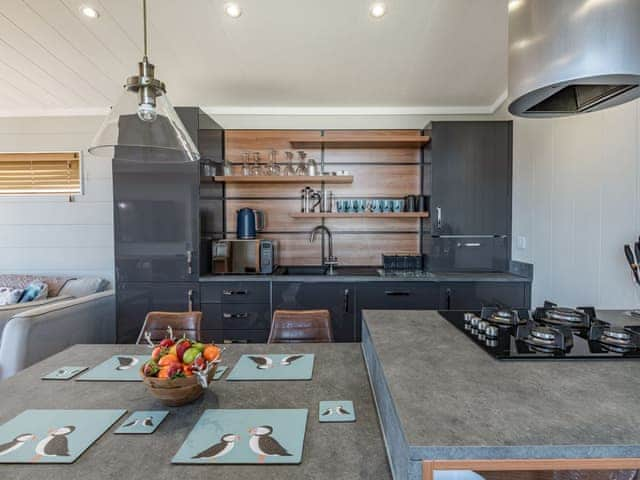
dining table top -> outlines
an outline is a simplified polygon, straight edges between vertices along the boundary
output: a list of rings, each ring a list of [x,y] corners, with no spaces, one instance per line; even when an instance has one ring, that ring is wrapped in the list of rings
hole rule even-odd
[[[73,380],[41,380],[42,376],[58,368],[71,365],[93,367],[116,354],[149,354],[149,347],[130,345],[76,345],[36,364],[0,383],[0,425],[27,409],[126,409],[130,413],[143,410],[169,410],[169,415],[152,435],[114,435],[121,420],[117,422],[72,464],[38,464],[0,465],[0,478],[15,480],[37,480],[146,479],[161,480],[165,479],[228,478],[271,480],[306,479],[391,479],[384,443],[360,344],[352,343],[328,344],[228,344],[221,363],[230,367],[222,378],[212,383],[201,398],[191,404],[179,407],[166,407],[150,394],[142,382],[84,382]],[[217,408],[232,409],[309,409],[302,461],[296,465],[173,465],[171,460],[204,411]],[[227,381],[226,377],[242,354],[285,354],[306,353],[315,355],[312,380],[291,381]],[[319,423],[319,402],[324,400],[351,400],[355,407],[356,421],[349,423]]]

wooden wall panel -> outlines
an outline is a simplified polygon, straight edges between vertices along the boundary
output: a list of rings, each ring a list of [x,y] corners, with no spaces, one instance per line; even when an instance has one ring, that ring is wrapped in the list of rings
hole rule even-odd
[[[347,231],[351,232],[358,231],[366,232],[370,231],[381,232],[395,232],[399,231],[408,232],[418,232],[420,227],[420,220],[408,218],[385,218],[381,219],[373,218],[362,218],[352,217],[348,219],[326,219],[325,224],[332,232]]]
[[[279,255],[279,264],[288,266],[303,265],[320,265],[321,261],[321,242],[319,237],[315,239],[313,244],[309,242],[309,235],[305,234],[266,234],[261,236],[278,241]]]
[[[334,235],[334,255],[337,256],[340,265],[360,266],[369,265],[381,265],[382,261],[381,254],[391,252],[419,252],[419,238],[417,234],[380,234],[376,235],[368,234],[340,234],[338,233]]]
[[[374,162],[397,163],[419,163],[421,158],[420,152],[420,148],[343,148],[335,146],[326,146],[325,149],[324,159],[325,163],[353,163]],[[363,137],[372,135],[381,136],[397,135],[411,137],[420,135],[419,130],[363,130],[359,131],[347,130],[334,130],[325,132],[325,137],[339,137],[350,136],[348,137],[361,136]],[[327,165],[326,170],[330,171],[335,170],[348,169],[348,166],[342,167],[335,165]]]
[[[310,232],[312,228],[321,223],[321,219],[294,219],[289,216],[294,211],[299,211],[300,205],[299,201],[265,199],[256,199],[254,200],[227,200],[226,205],[226,219],[227,231],[234,232],[236,231],[237,210],[241,208],[246,207],[265,212],[266,221],[265,232],[286,231]]]
[[[353,184],[337,185],[330,185],[326,187],[337,195],[354,198],[361,198],[365,196],[379,196],[395,198],[402,198],[409,194],[418,194],[420,190],[420,167],[416,165],[354,165],[345,166],[354,176]]]

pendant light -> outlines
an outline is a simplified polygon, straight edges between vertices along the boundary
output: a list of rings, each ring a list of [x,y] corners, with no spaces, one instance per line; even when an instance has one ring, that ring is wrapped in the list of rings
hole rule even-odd
[[[148,61],[147,9],[146,0],[142,0],[143,12],[144,46],[144,57],[140,63],[138,74],[127,78],[123,93],[118,101],[112,108],[88,149],[91,154],[135,162],[160,163],[178,163],[197,162],[201,156],[183,124],[166,96],[166,88],[164,83],[154,76],[155,66]]]

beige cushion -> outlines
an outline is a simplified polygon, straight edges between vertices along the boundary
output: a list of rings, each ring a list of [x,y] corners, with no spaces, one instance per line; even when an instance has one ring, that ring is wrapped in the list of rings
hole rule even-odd
[[[109,285],[108,281],[100,277],[79,277],[81,278],[72,279],[67,282],[61,290],[59,294],[62,295],[69,295],[78,298],[104,291]]]

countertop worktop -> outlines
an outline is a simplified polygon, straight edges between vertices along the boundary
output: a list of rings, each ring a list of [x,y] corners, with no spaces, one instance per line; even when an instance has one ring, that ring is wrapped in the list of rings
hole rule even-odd
[[[371,479],[389,480],[391,476],[385,454],[384,445],[359,344],[255,345],[228,345],[223,363],[232,367],[242,353],[315,353],[314,378],[310,381],[262,381],[228,382],[224,379],[215,381],[203,397],[190,405],[175,408],[165,407],[150,395],[143,384],[138,382],[103,382],[41,381],[41,376],[63,365],[81,365],[94,366],[116,353],[148,353],[149,349],[143,346],[123,345],[75,346],[41,362],[0,383],[0,423],[4,423],[25,409],[46,408],[123,408],[130,412],[136,410],[168,409],[171,413],[153,435],[113,435],[119,421],[72,465],[0,465],[0,478],[16,480],[80,480],[112,478],[170,480],[207,477],[270,480],[307,479]],[[171,465],[171,459],[206,408],[309,408],[302,464],[298,465],[225,465],[205,466]],[[353,400],[357,417],[355,423],[318,423],[319,400]]]
[[[363,348],[374,386],[378,405],[391,418],[396,415],[401,431],[393,433],[393,422],[384,429],[386,438],[400,443],[390,449],[397,452],[405,450],[410,462],[404,466],[394,458],[395,469],[416,474],[418,461],[424,459],[579,458],[640,457],[640,410],[636,406],[640,394],[640,360],[562,361],[558,360],[524,361],[497,361],[469,340],[435,311],[376,311],[364,310]],[[601,317],[620,325],[636,324],[640,322],[620,312],[601,312]],[[391,400],[379,397],[386,388]]]
[[[510,273],[432,273],[428,276],[420,277],[382,276],[373,272],[369,274],[308,275],[283,275],[239,274],[207,275],[199,277],[201,282],[249,281],[294,282],[531,282],[530,278]]]

